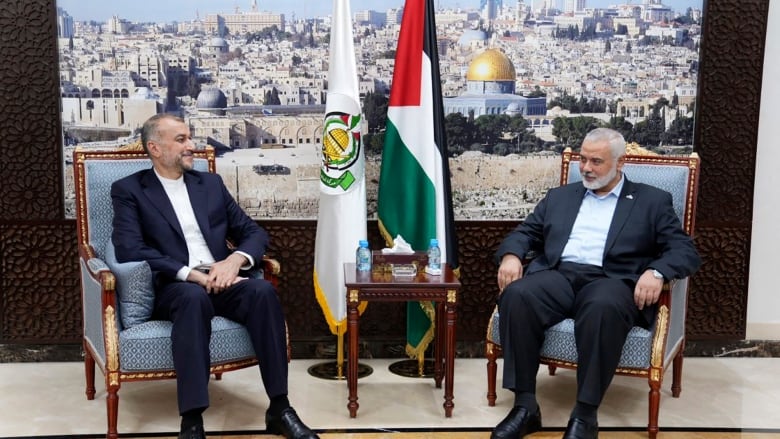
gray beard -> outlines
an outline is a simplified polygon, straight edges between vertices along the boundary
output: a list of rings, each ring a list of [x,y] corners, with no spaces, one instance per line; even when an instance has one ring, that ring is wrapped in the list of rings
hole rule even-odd
[[[617,173],[617,167],[614,167],[605,175],[591,182],[584,179],[585,175],[582,173],[583,180],[582,181],[585,188],[595,191],[600,189],[606,186],[616,177]]]

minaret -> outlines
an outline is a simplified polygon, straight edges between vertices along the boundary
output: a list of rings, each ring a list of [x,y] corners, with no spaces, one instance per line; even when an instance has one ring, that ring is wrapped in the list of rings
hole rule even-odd
[[[253,12],[257,12],[257,0],[252,0],[251,5],[251,11]]]

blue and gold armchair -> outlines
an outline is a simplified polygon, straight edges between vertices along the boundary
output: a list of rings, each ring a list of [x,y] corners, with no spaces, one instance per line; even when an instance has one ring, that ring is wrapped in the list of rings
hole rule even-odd
[[[650,387],[648,432],[651,439],[657,436],[661,385],[666,368],[671,364],[673,368],[671,392],[673,397],[679,397],[681,388],[688,282],[687,278],[666,283],[659,301],[658,312],[654,326],[648,329],[634,327],[628,335],[616,374],[647,379]],[[658,187],[672,194],[674,208],[686,232],[693,238],[700,159],[695,152],[689,156],[662,156],[628,150],[623,170],[629,179]],[[549,373],[553,376],[557,367],[577,369],[577,358],[573,319],[567,319],[547,329],[541,352],[541,363],[548,365]],[[501,353],[498,325],[500,316],[496,307],[488,325],[486,347],[488,388],[487,397],[490,406],[494,406],[497,396],[496,392],[497,358]],[[562,156],[560,185],[581,180],[579,169],[579,155],[567,147]]]
[[[76,202],[76,213],[83,313],[83,347],[85,355],[86,395],[90,401],[95,397],[95,364],[105,375],[107,415],[107,438],[117,439],[118,393],[121,383],[133,381],[175,378],[170,336],[172,325],[169,321],[151,320],[154,297],[150,268],[146,262],[117,263],[111,239],[113,212],[110,190],[114,181],[142,169],[151,168],[151,161],[140,147],[107,151],[100,151],[77,148],[73,155]],[[213,318],[210,346],[211,358],[211,371],[219,380],[224,372],[259,364],[248,335],[244,326],[220,316]],[[216,172],[214,149],[209,147],[195,153],[195,169],[207,172]],[[278,262],[267,258],[263,260],[262,275],[276,285],[280,268]],[[288,361],[290,351],[288,338]]]

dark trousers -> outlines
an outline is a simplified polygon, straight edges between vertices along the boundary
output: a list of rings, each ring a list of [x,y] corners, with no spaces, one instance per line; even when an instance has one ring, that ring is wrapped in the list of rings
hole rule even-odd
[[[250,278],[242,281],[217,294],[207,294],[204,288],[192,282],[174,282],[157,289],[155,305],[155,318],[173,321],[172,338],[173,359],[177,377],[178,404],[180,413],[199,408],[205,408],[209,406],[208,389],[210,359],[209,344],[211,333],[211,319],[215,316],[222,316],[244,325],[249,333],[254,350],[259,360],[262,380],[269,398],[287,394],[288,367],[285,324],[281,305],[274,288],[268,281]]]
[[[633,299],[634,286],[628,281],[606,277],[600,267],[571,263],[561,263],[557,269],[532,273],[512,283],[505,288],[499,299],[499,327],[504,355],[503,386],[514,391],[535,393],[536,377],[539,366],[540,350],[544,340],[545,330],[567,318],[574,318],[578,359],[577,376],[577,400],[595,406],[599,405],[615,373],[627,335],[632,327],[644,321]]]

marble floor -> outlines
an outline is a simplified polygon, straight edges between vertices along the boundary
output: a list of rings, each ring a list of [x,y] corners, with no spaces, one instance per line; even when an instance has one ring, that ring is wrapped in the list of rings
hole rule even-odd
[[[359,380],[359,410],[356,418],[349,418],[346,406],[348,393],[345,382],[315,378],[306,371],[316,360],[293,360],[290,369],[290,399],[300,415],[311,427],[323,432],[348,431],[449,430],[458,429],[487,431],[503,418],[511,407],[511,393],[500,389],[496,407],[488,407],[485,397],[486,381],[484,359],[457,359],[455,367],[454,400],[455,406],[452,418],[444,418],[442,389],[434,388],[432,379],[402,377],[387,371],[392,359],[367,359],[360,362],[373,368],[373,374]],[[752,431],[780,434],[780,379],[776,372],[780,367],[780,358],[686,358],[681,398],[670,397],[671,371],[666,374],[662,394],[660,420],[661,430],[695,430]],[[102,377],[98,372],[96,399],[90,402],[85,398],[83,364],[79,362],[54,362],[50,363],[3,363],[0,368],[0,438],[19,437],[98,436],[106,432],[105,395]],[[232,434],[249,433],[262,434],[265,428],[263,417],[267,402],[256,368],[224,373],[223,380],[210,383],[211,407],[204,415],[206,430],[212,433]],[[176,435],[179,423],[176,405],[174,380],[125,383],[119,391],[119,432],[124,435]],[[637,430],[647,426],[647,383],[644,379],[616,377],[600,410],[600,424],[605,430],[620,428]],[[573,371],[561,370],[553,377],[547,375],[546,369],[539,369],[538,394],[546,429],[564,428],[574,399],[575,375]]]

